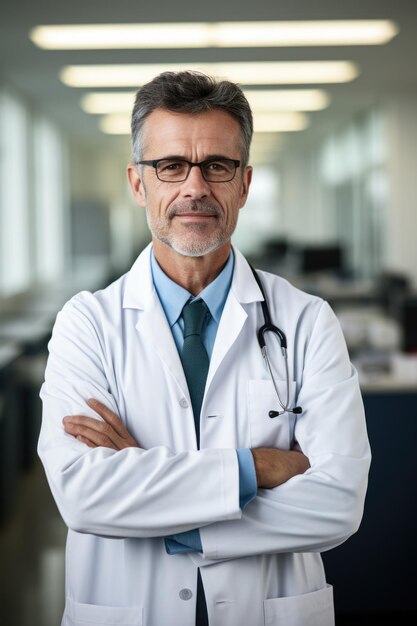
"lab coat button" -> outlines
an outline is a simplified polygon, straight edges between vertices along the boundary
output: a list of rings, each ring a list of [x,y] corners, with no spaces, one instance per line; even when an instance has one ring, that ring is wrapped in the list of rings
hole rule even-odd
[[[179,597],[183,600],[190,600],[192,597],[192,592],[190,589],[184,588],[185,589],[181,589],[179,593]]]
[[[179,403],[182,408],[188,408],[189,406],[189,404],[186,398],[184,397],[180,399]]]

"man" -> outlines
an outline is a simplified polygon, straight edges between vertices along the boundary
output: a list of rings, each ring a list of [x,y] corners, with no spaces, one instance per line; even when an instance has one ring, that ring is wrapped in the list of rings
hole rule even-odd
[[[337,321],[326,302],[298,291],[281,278],[259,272],[273,322],[284,329],[288,346],[288,374],[279,344],[268,342],[271,365],[283,408],[279,404],[256,334],[263,324],[262,293],[248,263],[229,243],[250,186],[252,171],[247,164],[252,130],[251,110],[240,88],[227,81],[218,82],[199,73],[163,73],[138,91],[132,117],[134,163],[128,166],[129,182],[138,205],[146,208],[153,242],[139,257],[130,271],[103,291],[75,295],[58,316],[52,337],[45,383],[41,392],[44,414],[39,450],[56,501],[68,529],[64,626],[113,624],[153,626],[240,626],[244,625],[327,626],[334,623],[331,586],[327,585],[319,552],[339,545],[358,528],[362,514],[370,456],[359,389]]]

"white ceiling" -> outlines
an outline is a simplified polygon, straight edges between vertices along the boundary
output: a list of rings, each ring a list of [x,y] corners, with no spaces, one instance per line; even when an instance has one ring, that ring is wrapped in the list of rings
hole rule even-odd
[[[282,1],[242,0],[183,0],[146,2],[130,0],[69,0],[63,3],[56,0],[0,0],[0,81],[12,86],[33,103],[34,107],[44,110],[74,135],[99,136],[96,118],[81,111],[79,101],[85,90],[66,87],[58,78],[59,70],[67,64],[177,62],[276,60],[352,60],[359,65],[362,74],[352,83],[325,87],[332,97],[331,106],[325,111],[311,113],[312,129],[303,133],[311,134],[335,124],[370,105],[383,101],[395,93],[417,93],[417,0],[286,0]],[[28,39],[29,29],[38,24],[186,21],[352,19],[393,19],[400,26],[400,33],[386,46],[238,49],[83,51],[44,51],[35,47]]]

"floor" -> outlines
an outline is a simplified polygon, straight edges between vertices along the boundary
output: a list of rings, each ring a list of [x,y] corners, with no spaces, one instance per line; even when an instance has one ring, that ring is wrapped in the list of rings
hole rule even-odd
[[[64,548],[66,533],[66,528],[61,519],[51,496],[40,463],[36,462],[21,480],[19,495],[13,515],[0,528],[0,626],[59,626],[62,614],[64,598]]]
[[[64,549],[66,530],[50,494],[40,463],[37,461],[21,480],[21,489],[15,510],[11,518],[0,526],[0,626],[59,626],[64,602]],[[394,626],[405,626],[415,622],[415,615],[398,614],[390,615],[373,615],[337,616],[336,626],[383,626],[387,624]]]

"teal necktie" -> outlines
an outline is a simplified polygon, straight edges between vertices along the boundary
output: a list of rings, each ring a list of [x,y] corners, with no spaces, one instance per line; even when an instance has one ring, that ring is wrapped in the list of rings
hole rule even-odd
[[[200,448],[200,414],[209,366],[209,359],[201,338],[201,332],[210,315],[209,311],[203,300],[199,299],[185,305],[182,311],[184,323],[184,341],[181,358],[192,404],[198,448]],[[198,568],[196,614],[196,626],[208,626],[208,617],[205,594],[200,572]]]
[[[199,299],[185,305],[182,312],[184,323],[184,341],[181,358],[183,367],[189,390],[193,411],[198,447],[200,444],[200,414],[209,366],[209,359],[201,338],[201,333],[205,323],[210,315],[209,311],[203,300]]]

